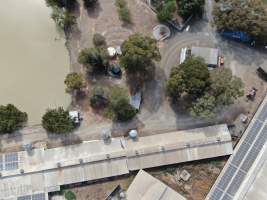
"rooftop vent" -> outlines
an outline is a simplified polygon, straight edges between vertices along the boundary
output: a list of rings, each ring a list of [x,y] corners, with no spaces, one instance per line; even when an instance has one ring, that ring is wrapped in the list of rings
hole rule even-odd
[[[109,129],[103,129],[101,132],[101,137],[105,142],[109,142],[111,139],[111,130]]]

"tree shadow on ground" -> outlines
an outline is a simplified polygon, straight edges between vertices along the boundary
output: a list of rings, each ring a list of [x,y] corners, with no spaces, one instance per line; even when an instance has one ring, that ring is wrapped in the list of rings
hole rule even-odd
[[[92,18],[96,18],[99,17],[101,11],[103,11],[103,10],[99,1],[97,1],[97,3],[92,7],[85,7],[85,5],[83,5],[84,9],[87,11],[87,15]]]
[[[115,137],[126,137],[128,136],[128,132],[133,129],[140,129],[144,127],[143,121],[142,123],[137,117],[134,118],[126,122],[123,122],[113,121],[112,128],[112,136]]]
[[[155,70],[154,75],[154,77],[148,81],[145,82],[142,91],[143,97],[142,108],[143,108],[150,112],[156,112],[160,108],[164,101],[166,97],[165,90],[166,76],[162,68],[157,67]]]
[[[58,143],[60,143],[65,146],[66,145],[71,145],[78,144],[82,142],[82,140],[77,134],[73,133],[63,133],[59,134],[53,133],[47,133],[47,134],[49,141],[48,146],[52,148],[58,146]]]

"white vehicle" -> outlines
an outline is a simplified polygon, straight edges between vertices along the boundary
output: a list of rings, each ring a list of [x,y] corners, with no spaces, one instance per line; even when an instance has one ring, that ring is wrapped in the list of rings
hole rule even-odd
[[[81,119],[80,114],[78,111],[69,111],[69,115],[71,119],[76,123],[74,124],[80,124]]]

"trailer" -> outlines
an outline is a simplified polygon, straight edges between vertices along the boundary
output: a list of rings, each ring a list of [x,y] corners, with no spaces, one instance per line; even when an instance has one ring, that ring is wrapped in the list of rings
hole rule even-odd
[[[221,35],[224,37],[236,40],[243,42],[248,43],[252,42],[252,38],[246,33],[241,31],[224,31],[220,33],[222,34]]]

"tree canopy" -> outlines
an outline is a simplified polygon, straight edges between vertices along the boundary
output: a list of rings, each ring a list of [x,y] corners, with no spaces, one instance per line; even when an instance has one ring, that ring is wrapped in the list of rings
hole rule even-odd
[[[170,97],[175,101],[179,99],[183,93],[189,95],[192,100],[191,104],[188,109],[189,109],[191,115],[195,116],[208,117],[214,117],[216,110],[218,110],[223,106],[229,105],[233,103],[238,98],[244,95],[243,84],[240,78],[233,75],[231,69],[223,67],[217,68],[209,72],[207,66],[201,58],[195,57],[191,57],[186,59],[184,63],[172,69],[169,80],[167,82],[167,92]]]
[[[165,0],[163,1],[157,5],[157,9],[156,7],[157,13],[157,17],[160,22],[165,22],[172,19],[173,16],[177,9],[177,5],[176,0]]]
[[[23,126],[27,121],[27,115],[26,113],[21,111],[13,105],[11,104],[7,104],[6,106],[0,105],[0,132],[1,134],[6,133],[11,133],[23,127]]]
[[[42,118],[42,124],[43,128],[52,133],[67,133],[71,132],[75,129],[75,125],[74,121],[70,118],[68,111],[66,111],[61,107],[60,107],[56,109],[48,109]]]
[[[76,23],[76,19],[74,15],[71,14],[68,10],[62,9],[58,7],[54,7],[51,16],[52,18],[55,22],[58,27],[63,30],[67,30],[73,25]]]
[[[250,0],[246,1],[240,0],[226,0],[228,1],[221,2],[216,5],[213,12],[214,16],[214,20],[218,30],[221,31],[227,30],[236,31],[240,31],[244,32],[248,34],[256,40],[267,42],[267,11],[264,6],[261,0]]]
[[[81,51],[78,58],[79,63],[83,64],[88,70],[92,72],[98,70],[104,70],[107,65],[107,59],[108,55],[107,54],[106,49],[102,48],[86,48]]]
[[[120,62],[127,72],[132,73],[138,73],[145,74],[154,61],[152,60],[159,60],[160,58],[160,53],[155,40],[149,37],[143,35],[139,33],[136,33],[132,35],[122,44],[122,54],[120,58]]]
[[[167,91],[170,96],[174,98],[180,97],[181,94],[185,92],[194,97],[198,97],[202,95],[204,95],[203,94],[210,83],[210,77],[209,72],[207,66],[202,58],[196,57],[191,57],[189,58],[188,58],[181,64],[177,67],[172,68],[170,76],[170,78],[167,83]]]
[[[210,95],[211,94],[205,93],[202,97],[198,98],[195,102],[194,101],[190,109],[190,114],[193,116],[199,116],[205,118],[210,118],[215,116],[214,111],[216,107],[216,101],[215,97]]]
[[[216,101],[216,105],[228,105],[233,103],[235,99],[236,99],[244,95],[243,86],[244,88],[243,83],[241,79],[237,77],[232,75],[232,73],[231,69],[227,68],[218,68],[215,70],[211,71],[211,80],[210,93],[215,97]]]
[[[48,6],[54,7],[65,8],[68,10],[70,10],[74,9],[76,2],[76,0],[46,0]]]
[[[66,77],[64,82],[67,87],[66,90],[68,92],[79,91],[83,88],[86,87],[86,83],[84,79],[82,74],[77,73],[73,72],[75,73],[69,73]]]
[[[181,16],[185,18],[189,17],[191,15],[202,14],[204,2],[204,0],[179,0],[178,3],[178,11]]]
[[[136,115],[136,111],[129,103],[129,99],[127,94],[127,90],[123,88],[119,87],[116,87],[112,88],[109,98],[109,100],[110,106],[114,113],[117,120],[122,121],[126,121],[131,119]]]

